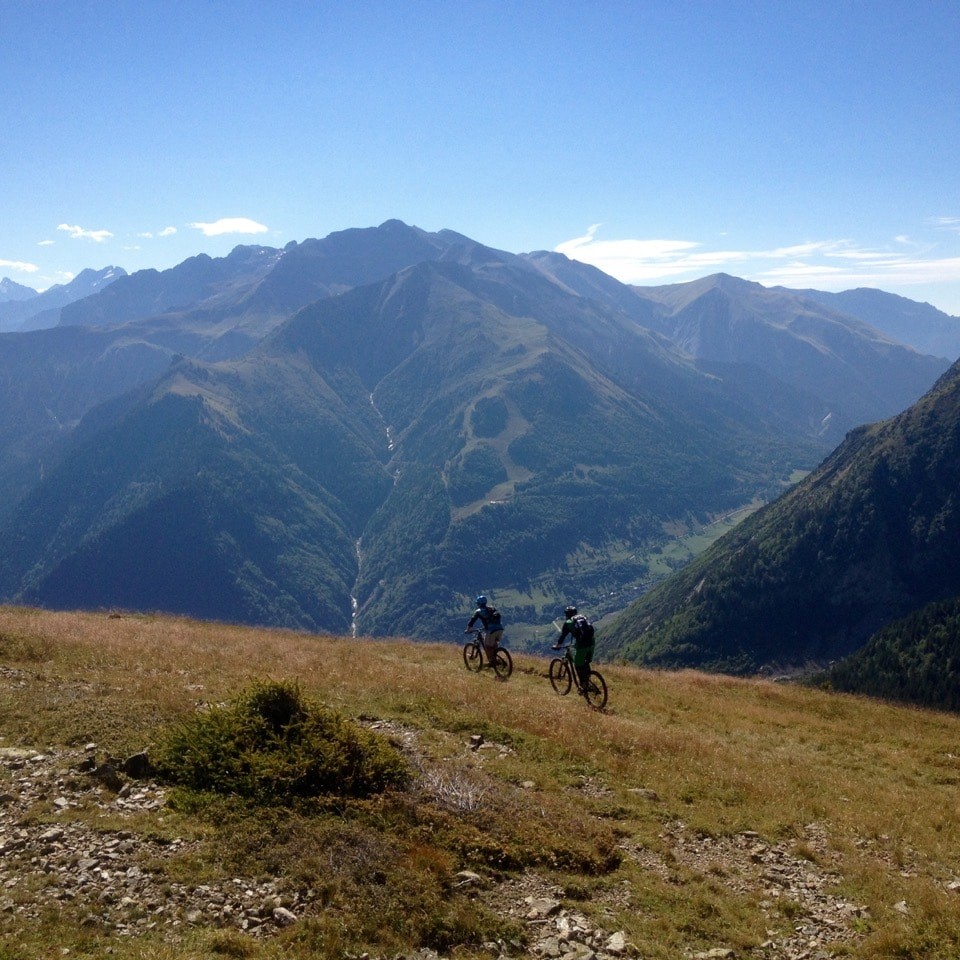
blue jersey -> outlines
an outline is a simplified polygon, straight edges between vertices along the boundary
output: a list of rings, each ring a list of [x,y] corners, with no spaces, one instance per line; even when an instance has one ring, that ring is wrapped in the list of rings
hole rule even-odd
[[[475,623],[479,620],[483,625],[484,631],[502,629],[502,617],[495,607],[486,606],[477,608],[467,625],[467,630],[472,629]]]

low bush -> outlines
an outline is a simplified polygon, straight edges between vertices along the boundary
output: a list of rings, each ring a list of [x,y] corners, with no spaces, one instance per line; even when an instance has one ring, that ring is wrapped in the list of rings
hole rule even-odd
[[[410,775],[403,757],[385,738],[304,697],[297,684],[290,682],[259,682],[227,706],[209,708],[175,724],[161,736],[152,753],[152,763],[160,780],[199,792],[235,795],[260,803],[284,803],[321,796],[365,797],[407,784]]]

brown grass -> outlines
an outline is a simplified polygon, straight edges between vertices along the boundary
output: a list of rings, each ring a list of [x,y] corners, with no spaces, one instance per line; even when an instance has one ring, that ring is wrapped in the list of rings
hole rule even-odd
[[[952,957],[960,938],[960,896],[946,887],[960,872],[960,717],[768,682],[600,665],[611,692],[607,713],[592,713],[576,696],[556,697],[546,678],[546,660],[517,653],[513,677],[505,684],[464,670],[458,644],[423,644],[253,629],[163,617],[49,612],[0,607],[0,662],[27,681],[11,685],[0,675],[0,744],[49,749],[95,741],[107,752],[121,754],[147,747],[161,726],[205,703],[225,702],[257,679],[294,679],[309,693],[350,717],[381,717],[416,731],[421,795],[375,814],[357,808],[349,828],[369,831],[371,849],[400,842],[419,872],[442,883],[458,868],[483,869],[503,879],[529,870],[567,886],[607,929],[625,929],[644,957],[669,957],[717,946],[756,947],[772,920],[726,883],[723,863],[714,863],[670,881],[615,851],[624,840],[671,868],[665,826],[680,823],[690,834],[723,837],[753,830],[767,842],[792,842],[797,856],[840,875],[839,893],[870,910],[857,936],[843,947],[852,957]],[[271,957],[277,945],[252,944],[221,932],[225,955]],[[316,935],[287,943],[287,957],[327,956]],[[368,944],[375,925],[360,903],[349,916]],[[351,873],[329,895],[362,897],[363,879]],[[827,837],[826,849],[814,849],[806,835],[812,823]],[[472,752],[466,743],[475,732],[498,747]],[[468,932],[483,920],[460,913],[455,922]],[[330,823],[299,826],[329,839]],[[206,874],[217,869],[213,861],[195,867]],[[911,906],[907,914],[892,909],[903,899]],[[403,946],[395,937],[384,949]],[[785,909],[779,922],[793,924]]]

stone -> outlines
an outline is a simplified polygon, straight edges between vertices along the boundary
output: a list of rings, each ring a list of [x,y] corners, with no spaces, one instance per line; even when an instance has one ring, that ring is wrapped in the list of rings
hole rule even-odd
[[[116,767],[111,762],[107,762],[97,767],[90,772],[90,776],[96,779],[109,789],[118,792],[123,787],[124,783]]]
[[[296,922],[297,918],[295,914],[287,908],[281,906],[275,908],[272,912],[272,916],[275,922],[281,926],[288,926]]]
[[[626,941],[624,931],[619,931],[612,934],[604,943],[603,948],[605,952],[617,956],[622,955],[626,950]]]
[[[570,945],[570,949],[562,954],[562,960],[595,960],[596,956],[595,951],[586,944],[581,942],[575,942]]]
[[[147,753],[143,751],[132,755],[122,762],[121,768],[123,773],[136,780],[143,780],[150,776],[152,769]]]
[[[659,795],[655,790],[648,788],[630,788],[628,792],[651,802],[656,802],[660,799]]]
[[[553,935],[539,942],[536,946],[536,953],[540,956],[554,960],[562,955],[562,951],[559,937]]]
[[[527,920],[545,919],[557,913],[561,907],[561,903],[556,900],[548,898],[528,898],[528,903],[529,909],[526,915]]]

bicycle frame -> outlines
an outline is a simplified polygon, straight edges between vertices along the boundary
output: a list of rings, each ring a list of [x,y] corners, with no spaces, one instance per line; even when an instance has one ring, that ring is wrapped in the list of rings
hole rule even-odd
[[[474,628],[466,632],[472,634],[472,639],[465,643],[463,649],[463,657],[464,663],[468,670],[479,672],[484,668],[484,659],[486,632],[478,628]],[[498,644],[495,651],[492,665],[498,679],[506,679],[511,675],[513,667],[512,658],[508,650]]]
[[[608,694],[605,680],[600,673],[591,668],[589,672],[588,684],[585,690],[581,683],[580,676],[574,661],[573,644],[569,642],[565,644],[563,656],[555,658],[551,661],[548,674],[552,686],[556,692],[562,696],[568,694],[574,685],[579,693],[584,696],[589,706],[602,711],[606,704]]]
[[[564,654],[563,658],[566,662],[570,677],[578,692],[582,694],[583,690],[579,672],[574,661],[573,650],[573,644],[567,643],[564,648]]]

